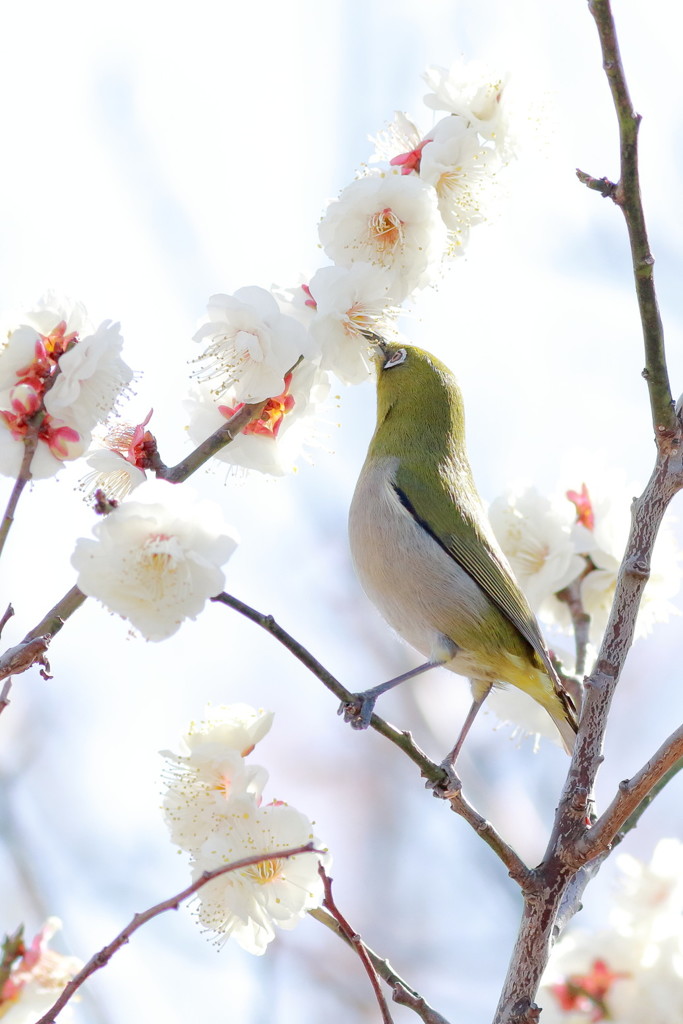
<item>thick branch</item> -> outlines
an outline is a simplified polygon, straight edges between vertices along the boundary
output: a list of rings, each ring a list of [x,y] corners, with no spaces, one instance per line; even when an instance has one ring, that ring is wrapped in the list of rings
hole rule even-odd
[[[629,650],[632,644],[641,597],[649,576],[651,555],[661,521],[673,496],[683,485],[680,461],[660,456],[643,495],[633,503],[631,528],[624,557],[617,580],[614,602],[594,671],[586,681],[584,703],[575,752],[559,806],[554,827],[546,853],[546,860],[561,846],[575,868],[581,866],[586,857],[575,860],[573,849],[577,840],[581,839],[586,826],[585,817],[602,757],[602,744],[612,699]]]
[[[602,53],[603,63],[618,119],[620,138],[620,180],[611,196],[623,211],[629,236],[634,276],[645,347],[645,369],[643,373],[648,385],[652,418],[657,443],[663,451],[671,450],[670,445],[678,436],[665,356],[664,335],[654,283],[654,258],[650,250],[640,191],[637,142],[640,117],[634,110],[629,93],[622,64],[611,7],[610,0],[589,0],[589,8],[597,26]]]
[[[523,919],[494,1021],[498,1024],[532,1024],[538,1017],[533,999],[549,957],[552,942],[556,936],[556,916],[563,905],[568,913],[572,900],[567,892],[578,873],[592,857],[595,862],[598,849],[592,845],[590,855],[585,847],[593,789],[602,757],[602,744],[611,702],[633,638],[640,600],[649,575],[650,559],[659,527],[670,500],[683,484],[681,461],[660,453],[654,471],[642,496],[633,503],[631,530],[616,586],[614,602],[594,672],[586,682],[584,703],[575,750],[544,859],[536,872],[538,888],[526,894]]]
[[[560,872],[556,876],[552,885],[541,886],[536,894],[526,896],[522,919],[510,966],[495,1015],[493,1024],[537,1024],[540,1012],[533,1000],[546,966],[550,948],[555,937],[555,922],[567,880],[566,873]]]
[[[683,726],[680,726],[662,745],[644,767],[629,780],[625,780],[620,783],[618,792],[609,806],[577,847],[577,852],[584,857],[592,858],[609,849],[620,829],[635,812],[639,810],[641,804],[651,802],[654,787],[663,780],[667,781],[683,767]]]

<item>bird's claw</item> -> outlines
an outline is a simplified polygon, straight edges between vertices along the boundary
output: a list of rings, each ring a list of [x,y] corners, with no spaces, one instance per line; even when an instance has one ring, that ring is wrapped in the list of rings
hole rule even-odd
[[[448,758],[438,766],[445,774],[442,778],[436,781],[427,780],[425,788],[432,791],[434,797],[447,800],[459,796],[462,790],[462,783],[449,759]]]
[[[355,694],[351,700],[342,702],[338,710],[338,714],[343,716],[344,720],[352,726],[352,728],[359,730],[367,729],[369,727],[373,712],[376,698],[370,697],[363,694]]]

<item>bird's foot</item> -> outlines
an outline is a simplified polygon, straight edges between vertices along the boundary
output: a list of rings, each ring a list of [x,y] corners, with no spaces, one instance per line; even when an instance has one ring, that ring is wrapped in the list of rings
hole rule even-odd
[[[345,721],[351,725],[353,729],[362,730],[369,727],[375,704],[377,698],[363,693],[354,694],[351,700],[342,702],[338,710],[338,714],[343,716]]]
[[[443,775],[438,781],[427,781],[426,788],[432,790],[434,797],[447,800],[459,796],[462,790],[462,784],[460,779],[456,773],[450,759],[446,758],[440,765]]]

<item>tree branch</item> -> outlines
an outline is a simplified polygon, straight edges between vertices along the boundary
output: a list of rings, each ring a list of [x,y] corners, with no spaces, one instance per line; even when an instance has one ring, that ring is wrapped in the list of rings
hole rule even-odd
[[[117,935],[115,939],[94,955],[66,986],[56,1001],[35,1024],[54,1024],[55,1019],[77,991],[89,977],[108,963],[116,952],[129,941],[132,934],[150,920],[168,910],[176,909],[186,900],[209,882],[224,874],[266,861],[277,859],[286,859],[305,853],[319,853],[311,842],[300,847],[250,856],[204,873],[188,887],[177,894],[134,916],[130,923]]]
[[[537,887],[525,893],[525,906],[519,934],[493,1024],[532,1024],[537,1018],[537,1008],[533,1000],[548,960],[552,943],[557,936],[557,917],[562,906],[564,917],[572,901],[567,893],[577,874],[590,858],[584,847],[595,780],[602,760],[602,744],[611,702],[633,638],[641,596],[649,575],[650,560],[659,527],[672,496],[683,486],[683,469],[680,459],[660,450],[652,475],[642,496],[633,502],[631,527],[624,558],[618,575],[614,601],[594,672],[586,681],[583,709],[573,758],[561,797],[543,862],[536,871]],[[593,860],[598,849],[592,849]]]
[[[0,555],[2,552],[13,522],[17,506],[22,493],[26,485],[31,479],[30,467],[37,448],[38,440],[38,427],[34,424],[23,439],[24,450],[18,475],[9,498],[0,527]]]
[[[657,793],[683,766],[683,726],[681,726],[663,743],[646,765],[629,780],[620,782],[618,792],[608,807],[591,829],[577,845],[577,852],[584,857],[593,858],[609,849],[622,826],[635,815],[634,826],[640,815],[656,794],[653,789],[658,786]]]
[[[422,775],[433,789],[436,796],[443,796],[450,801],[451,808],[468,822],[503,862],[512,878],[521,885],[529,879],[530,873],[527,867],[496,831],[462,796],[460,780],[442,766],[435,763],[417,746],[408,731],[400,731],[374,713],[369,725],[404,752],[418,767]],[[342,702],[348,702],[353,695],[297,641],[280,626],[271,615],[260,613],[233,596],[224,592],[211,599],[238,612],[268,632],[300,661]]]
[[[556,598],[567,605],[571,617],[575,640],[575,665],[574,672],[576,676],[580,677],[584,675],[586,664],[586,657],[589,640],[590,616],[586,612],[581,597],[581,583],[594,566],[590,563],[578,577],[567,586],[555,594]],[[583,693],[578,693],[579,700],[575,701],[580,708]],[[578,696],[572,692],[573,697]]]
[[[394,1024],[381,988],[378,975],[367,949],[359,934],[350,925],[337,906],[332,893],[332,879],[327,875],[321,863],[317,869],[323,882],[325,896],[323,900],[323,907],[328,910],[338,924],[343,935],[351,947],[355,950],[363,965],[369,978],[378,1003],[384,1024]]]
[[[394,969],[388,961],[377,954],[369,947],[364,944],[367,953],[377,974],[392,988],[394,1001],[403,1005],[408,1005],[423,1020],[424,1024],[448,1024],[447,1020],[429,1005]],[[351,939],[345,934],[337,920],[323,908],[313,908],[307,912],[312,917],[339,936],[347,945],[354,947]]]
[[[629,93],[620,54],[610,0],[589,0],[589,8],[597,27],[605,70],[618,120],[620,139],[620,178],[611,196],[622,209],[628,230],[636,289],[645,346],[645,368],[643,373],[648,385],[652,418],[657,443],[662,451],[670,451],[672,443],[680,439],[674,412],[666,362],[663,330],[654,283],[654,258],[650,250],[640,190],[637,143],[640,117],[634,110]]]
[[[507,844],[488,821],[479,814],[463,795],[461,781],[451,768],[447,788],[442,792],[440,787],[434,787],[434,795],[448,800],[453,811],[466,820],[494,852],[508,869],[508,874],[523,890],[534,887],[534,874],[524,863],[512,847]]]
[[[257,403],[246,404],[184,459],[174,467],[168,467],[161,460],[158,450],[150,454],[150,466],[159,478],[175,483],[182,482],[186,479],[235,438],[251,422],[259,417],[266,404],[266,400]]]

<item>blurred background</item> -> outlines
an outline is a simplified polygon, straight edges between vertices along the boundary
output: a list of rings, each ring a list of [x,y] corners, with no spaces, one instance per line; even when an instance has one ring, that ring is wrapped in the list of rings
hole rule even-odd
[[[49,287],[84,301],[93,320],[121,320],[126,358],[140,375],[125,417],[139,423],[153,406],[152,427],[168,464],[189,452],[183,406],[194,332],[210,295],[250,285],[294,287],[326,261],[316,237],[321,212],[373,150],[369,140],[400,108],[429,128],[421,74],[427,65],[481,58],[525,84],[530,100],[527,139],[494,219],[473,231],[467,255],[446,270],[437,288],[422,293],[401,326],[408,337],[446,361],[458,375],[466,398],[470,455],[482,496],[489,502],[512,486],[531,485],[550,495],[596,480],[627,502],[647,481],[654,452],[625,229],[618,209],[577,183],[574,168],[618,178],[617,134],[594,25],[585,4],[536,0],[258,0],[199,0],[192,4],[25,0],[0,15],[0,131],[4,144],[0,196],[0,307],[9,314],[29,307]],[[337,716],[335,699],[272,639],[228,609],[212,605],[164,644],[147,643],[90,600],[55,639],[50,652],[54,678],[45,682],[35,670],[17,678],[0,725],[0,930],[36,930],[49,913],[64,920],[62,949],[86,960],[138,912],[187,885],[187,865],[170,844],[160,812],[160,749],[172,748],[206,704],[244,701],[276,711],[274,728],[253,755],[272,775],[264,797],[286,800],[309,816],[332,853],[336,901],[363,938],[450,1020],[484,1024],[492,1016],[516,931],[521,902],[503,867],[466,824],[429,795],[413,766],[377,734],[352,732]],[[276,619],[352,690],[373,685],[417,663],[365,599],[353,574],[346,539],[346,514],[374,421],[374,388],[369,384],[336,390],[320,425],[319,443],[295,473],[279,480],[227,473],[223,466],[194,475],[192,487],[218,501],[243,540],[228,566],[228,591]],[[279,1024],[380,1019],[360,962],[316,922],[307,919],[255,959],[232,943],[217,952],[184,909],[148,924],[84,990],[76,1013],[80,1024],[119,1024],[147,1020]],[[682,15],[674,0],[615,0],[615,11],[634,104],[642,114],[641,173],[674,392],[683,390],[680,209],[683,124],[675,75]],[[491,713],[480,715],[458,764],[466,795],[531,864],[540,860],[568,762],[559,747],[515,742]],[[1,565],[0,604],[17,610],[3,636],[3,648],[17,642],[75,581],[69,561],[76,537],[88,535],[95,518],[75,489],[82,468],[75,465],[25,494]],[[602,807],[683,718],[678,618],[636,643],[617,694],[598,791]],[[450,749],[470,701],[465,681],[438,670],[384,697],[378,710],[438,760]],[[659,835],[683,836],[676,784],[659,797],[622,848],[647,860]],[[580,924],[599,926],[608,908],[616,874],[610,861],[586,893]],[[417,1019],[396,1007],[396,1022]]]

